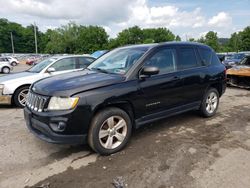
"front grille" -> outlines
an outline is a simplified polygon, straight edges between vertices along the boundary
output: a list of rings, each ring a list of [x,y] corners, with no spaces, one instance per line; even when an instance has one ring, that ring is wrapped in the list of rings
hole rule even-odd
[[[44,109],[48,99],[48,97],[43,96],[36,94],[35,94],[30,91],[28,94],[26,104],[26,106],[32,110],[39,112],[40,112],[44,111]]]

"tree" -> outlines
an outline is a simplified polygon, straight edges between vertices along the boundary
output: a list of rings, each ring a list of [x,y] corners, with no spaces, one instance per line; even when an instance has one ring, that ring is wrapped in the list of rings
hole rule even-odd
[[[181,39],[179,35],[177,35],[175,39],[177,41],[181,41]]]
[[[197,42],[204,43],[211,47],[216,51],[219,51],[220,48],[219,47],[218,39],[217,34],[216,32],[210,31],[205,35],[205,39],[203,36],[201,38],[197,40]]]
[[[38,52],[43,53],[67,53],[71,54],[76,53],[91,53],[94,51],[104,49],[111,49],[130,44],[140,44],[157,43],[169,41],[181,41],[181,37],[177,35],[175,36],[168,28],[150,28],[142,29],[137,26],[131,27],[123,30],[118,34],[116,38],[110,38],[103,27],[95,26],[83,26],[70,21],[69,23],[56,29],[49,29],[45,32],[41,32],[38,27],[35,27],[37,35],[38,47]],[[11,22],[6,19],[0,19],[0,53],[8,53],[12,52],[11,39],[11,33],[12,33],[14,42],[15,52],[18,53],[35,53],[34,29],[34,25],[30,25],[25,27],[17,23]],[[250,51],[250,25],[241,31],[232,34],[230,38],[218,38],[217,33],[210,30],[205,36],[198,39],[190,38],[189,41],[195,41],[209,45],[218,52],[239,51]]]
[[[238,52],[240,48],[240,44],[241,42],[238,34],[237,33],[233,33],[230,38],[226,46],[227,46],[229,51],[231,51]]]
[[[240,50],[245,51],[250,51],[250,26],[246,27],[242,32],[239,32]]]
[[[176,39],[174,34],[169,30],[165,28],[151,28],[147,29],[143,29],[142,31],[143,33],[144,44],[146,40],[152,42],[158,43],[163,42],[172,41]]]
[[[97,50],[99,50],[106,49],[108,45],[108,36],[104,28],[97,26],[80,26],[79,30],[78,47],[76,51],[74,52],[79,53],[92,53]]]
[[[200,43],[205,43],[205,39],[202,35],[201,38],[200,38],[196,41]]]
[[[120,46],[128,44],[138,44],[143,43],[143,33],[141,29],[137,26],[135,26],[124,30],[119,33],[118,34],[117,38],[116,39],[118,43]]]
[[[88,26],[76,25],[76,24],[72,22],[59,28],[55,30],[49,30],[46,32],[44,37],[48,39],[48,43],[46,46],[46,52],[51,53],[67,53],[71,54],[76,53],[91,53],[97,50],[104,49],[107,47],[108,41],[108,36],[106,32],[102,27],[94,26]]]
[[[189,38],[188,41],[193,42],[195,42],[195,39],[193,38]]]

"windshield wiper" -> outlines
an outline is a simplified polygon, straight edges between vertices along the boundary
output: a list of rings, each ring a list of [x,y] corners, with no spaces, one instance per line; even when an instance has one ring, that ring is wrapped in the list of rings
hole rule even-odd
[[[110,73],[110,72],[104,69],[98,68],[93,68],[89,70],[91,70],[98,71],[104,73]]]

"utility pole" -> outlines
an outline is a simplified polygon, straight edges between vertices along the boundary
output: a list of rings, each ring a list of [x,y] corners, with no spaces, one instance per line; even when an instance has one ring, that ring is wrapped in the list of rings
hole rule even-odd
[[[36,29],[36,25],[34,21],[34,30],[35,44],[35,49],[36,55],[38,53],[37,44],[37,38]]]
[[[12,32],[10,32],[11,36],[11,40],[12,50],[13,55],[15,53],[14,49],[14,45]]]

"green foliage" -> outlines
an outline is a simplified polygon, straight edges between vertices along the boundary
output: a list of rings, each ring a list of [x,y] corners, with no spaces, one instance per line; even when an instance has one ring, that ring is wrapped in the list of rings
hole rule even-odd
[[[137,26],[132,27],[127,29],[125,29],[119,33],[118,34],[117,38],[109,40],[109,49],[111,49],[115,47],[121,46],[129,44],[140,44],[157,43],[171,41],[176,40],[176,38],[174,34],[169,30],[165,28],[153,28],[141,29]],[[180,37],[178,38],[177,36],[177,39],[180,39]]]
[[[193,38],[189,38],[190,43],[191,42],[195,42],[195,39]]]
[[[217,35],[217,33],[212,31],[209,31],[205,36],[204,38],[203,36],[197,40],[197,42],[206,44],[207,45],[211,47],[216,51],[219,51],[220,47],[219,45],[219,41]],[[190,41],[194,41],[196,40],[192,38],[190,39],[188,40]]]
[[[78,43],[78,47],[75,51],[75,53],[83,52],[86,53],[92,53],[95,51],[102,49],[106,49],[106,48],[108,44],[108,36],[106,32],[102,27],[96,26],[80,26],[79,33]]]
[[[245,51],[250,51],[250,26],[246,27],[241,33],[240,31],[238,35],[239,35],[240,42],[239,45],[240,46],[240,50]]]
[[[216,51],[219,51],[219,45],[218,40],[217,33],[212,31],[209,31],[205,36],[205,44],[206,44],[211,47]]]
[[[221,38],[220,39],[217,37],[217,33],[211,31],[206,34],[205,38],[203,37],[197,40],[197,42],[204,43],[210,46],[216,50],[214,51],[221,52],[233,52],[246,51],[250,51],[250,26],[249,26],[244,29],[244,30],[237,33],[233,33],[229,39]]]
[[[175,40],[175,35],[169,30],[165,28],[151,28],[147,29],[143,29],[142,31],[143,35],[143,39],[144,43],[150,43],[154,42],[157,43],[171,41]]]
[[[180,35],[175,36],[171,31],[166,28],[150,28],[142,29],[137,26],[131,27],[123,30],[118,34],[116,38],[110,38],[103,27],[95,26],[86,26],[78,25],[73,22],[66,24],[57,29],[49,29],[44,33],[39,31],[38,27],[36,27],[38,46],[38,53],[73,53],[91,53],[97,50],[110,49],[130,44],[140,44],[157,43],[169,41],[181,41]],[[34,25],[30,25],[25,27],[17,23],[11,22],[6,19],[0,19],[0,53],[12,52],[11,43],[11,31],[13,35],[15,51],[17,53],[35,53],[34,32]],[[198,39],[190,38],[189,41],[195,41],[209,45],[217,52],[242,51],[250,51],[250,25],[242,31],[237,33],[233,33],[229,39],[223,38],[218,38],[217,33],[210,30],[205,36]]]
[[[177,41],[181,41],[181,39],[179,35],[177,35],[175,39]]]
[[[130,44],[139,44],[143,43],[143,32],[138,26],[134,26],[134,27],[129,28],[122,31],[123,32],[118,33],[117,42],[119,45],[120,46]]]

